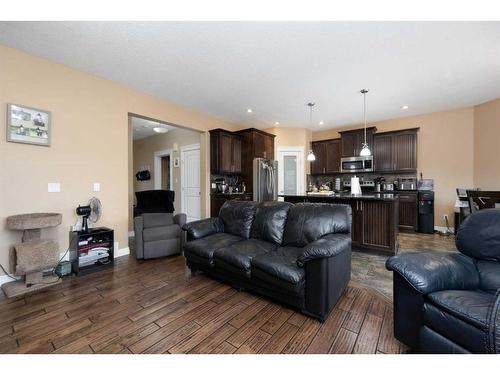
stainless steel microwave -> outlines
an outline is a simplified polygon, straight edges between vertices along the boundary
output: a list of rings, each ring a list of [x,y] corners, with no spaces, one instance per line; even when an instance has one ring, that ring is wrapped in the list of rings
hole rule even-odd
[[[357,157],[345,157],[341,158],[341,172],[346,173],[373,172],[373,156],[359,156]]]

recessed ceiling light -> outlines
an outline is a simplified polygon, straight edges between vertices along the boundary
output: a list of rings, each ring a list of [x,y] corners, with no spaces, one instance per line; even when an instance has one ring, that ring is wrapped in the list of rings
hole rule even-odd
[[[154,127],[153,130],[158,133],[167,133],[168,131],[168,129],[164,127]]]
[[[400,108],[403,110],[406,110],[410,107],[408,105],[404,105]]]
[[[324,121],[320,121],[319,124],[320,125],[324,125]]]
[[[273,124],[277,125],[281,124],[277,121]]]
[[[247,113],[251,113],[254,111],[250,108],[248,108],[247,111]]]

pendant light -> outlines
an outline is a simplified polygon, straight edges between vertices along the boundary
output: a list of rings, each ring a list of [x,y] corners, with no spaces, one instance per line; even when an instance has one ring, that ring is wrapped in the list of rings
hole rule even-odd
[[[309,161],[311,162],[316,160],[316,157],[311,147],[307,156],[307,161]],[[310,130],[312,127],[312,114],[313,108],[315,104],[314,102],[310,102],[306,105],[310,107]]]
[[[363,100],[364,104],[363,108],[364,120],[364,143],[362,144],[362,148],[360,152],[360,156],[371,156],[371,151],[368,145],[367,140],[367,132],[366,127],[367,129],[366,110],[366,94],[370,91],[367,89],[363,89],[359,92],[363,94]]]

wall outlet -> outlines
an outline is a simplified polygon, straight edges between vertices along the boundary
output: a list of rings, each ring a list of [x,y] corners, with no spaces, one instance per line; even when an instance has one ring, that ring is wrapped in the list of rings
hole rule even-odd
[[[445,223],[448,219],[448,215],[447,214],[443,214],[443,221],[445,221]]]
[[[57,182],[53,183],[48,183],[48,192],[51,193],[57,193],[61,191],[61,184]]]

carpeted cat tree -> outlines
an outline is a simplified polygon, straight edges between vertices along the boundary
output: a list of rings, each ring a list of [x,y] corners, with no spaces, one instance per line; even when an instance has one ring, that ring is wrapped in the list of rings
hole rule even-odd
[[[4,283],[1,287],[8,298],[15,297],[50,287],[60,282],[59,277],[49,272],[43,272],[52,269],[57,266],[60,257],[58,244],[52,240],[41,240],[41,229],[60,225],[62,220],[62,215],[57,213],[33,213],[11,216],[7,218],[7,228],[13,230],[23,230],[22,242],[13,246],[10,251],[10,263],[11,273],[21,278],[21,280]]]

